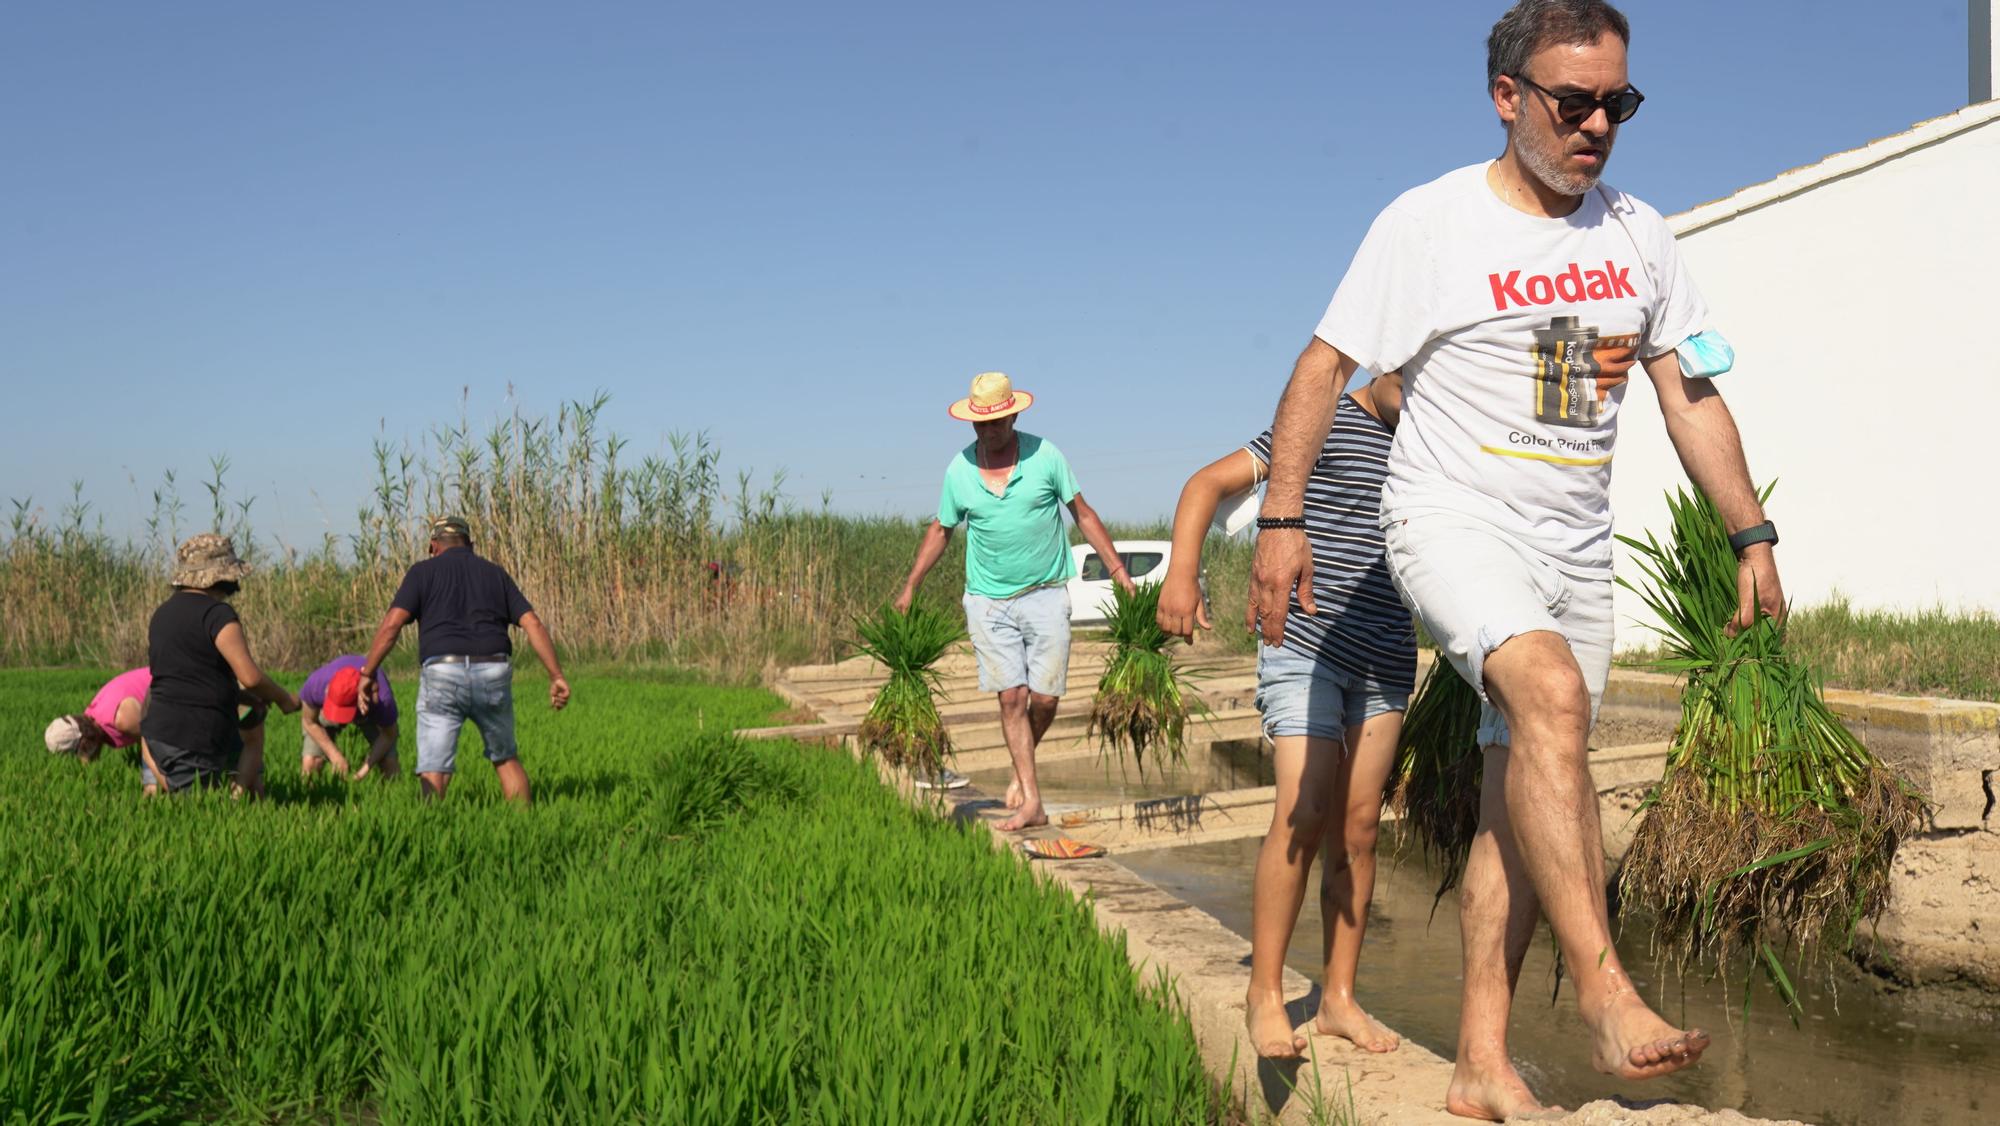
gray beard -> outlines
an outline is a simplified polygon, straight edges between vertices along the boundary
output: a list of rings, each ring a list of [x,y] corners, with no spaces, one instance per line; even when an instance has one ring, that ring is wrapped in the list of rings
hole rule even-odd
[[[1523,163],[1546,187],[1560,195],[1578,197],[1586,194],[1594,188],[1601,177],[1601,173],[1580,177],[1562,168],[1559,157],[1550,157],[1545,150],[1531,145],[1517,146],[1517,151]]]

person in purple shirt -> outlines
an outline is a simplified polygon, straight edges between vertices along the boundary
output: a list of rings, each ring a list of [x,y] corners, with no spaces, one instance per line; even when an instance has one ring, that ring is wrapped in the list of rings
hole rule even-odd
[[[374,773],[379,777],[392,777],[399,772],[397,705],[386,674],[375,672],[375,701],[365,715],[359,711],[364,656],[347,653],[319,667],[308,678],[299,693],[303,737],[301,775],[311,775],[330,762],[335,775],[347,776],[351,765],[338,747],[337,736],[347,725],[356,724],[369,749],[360,768],[352,774],[357,781]]]

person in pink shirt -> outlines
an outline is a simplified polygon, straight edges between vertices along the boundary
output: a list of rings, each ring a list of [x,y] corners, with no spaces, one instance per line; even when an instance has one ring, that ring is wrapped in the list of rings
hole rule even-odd
[[[100,688],[82,713],[58,717],[45,729],[45,745],[51,753],[72,754],[85,762],[94,762],[104,747],[123,748],[138,744],[141,761],[144,792],[150,795],[158,789],[158,777],[149,753],[140,736],[140,719],[151,681],[150,668],[140,667],[119,674]]]

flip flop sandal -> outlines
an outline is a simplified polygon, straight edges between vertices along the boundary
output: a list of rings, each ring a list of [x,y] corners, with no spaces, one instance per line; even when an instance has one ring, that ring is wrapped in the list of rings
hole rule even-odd
[[[1103,847],[1067,838],[1033,839],[1022,842],[1020,847],[1029,857],[1037,859],[1064,860],[1084,859],[1104,856],[1107,852]]]

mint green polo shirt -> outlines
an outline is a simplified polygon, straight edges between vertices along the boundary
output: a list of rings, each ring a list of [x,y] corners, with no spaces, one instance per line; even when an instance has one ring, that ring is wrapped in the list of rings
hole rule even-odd
[[[1053,443],[1017,430],[1019,449],[1016,468],[1003,493],[997,496],[988,489],[978,470],[976,444],[968,446],[946,466],[937,519],[947,530],[963,524],[967,527],[966,592],[996,598],[1007,598],[1037,586],[1066,582],[1076,574],[1061,511],[1080,491],[1067,461]]]

